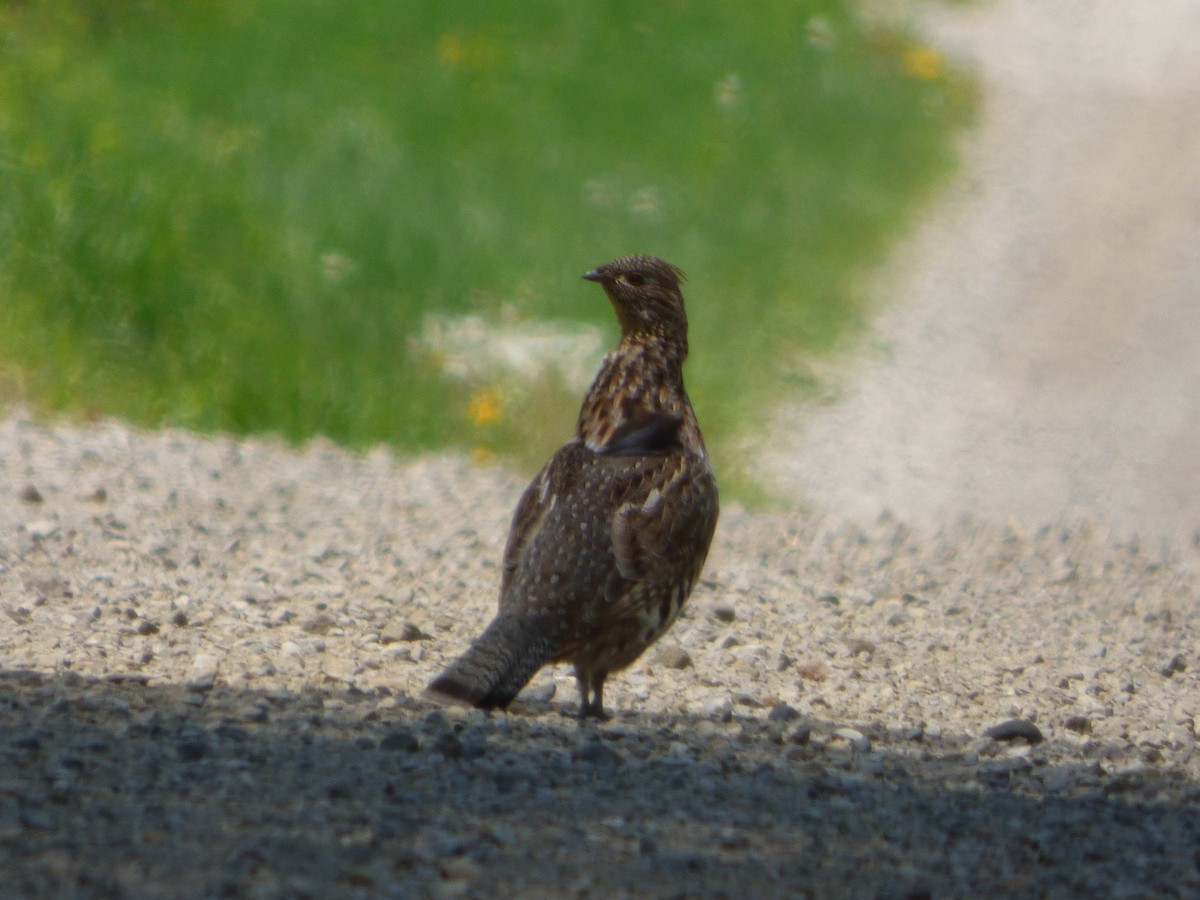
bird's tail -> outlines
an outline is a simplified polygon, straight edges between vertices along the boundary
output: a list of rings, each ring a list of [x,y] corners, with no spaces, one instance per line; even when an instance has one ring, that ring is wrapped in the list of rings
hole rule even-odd
[[[544,622],[527,617],[499,615],[459,658],[429,684],[424,693],[438,700],[464,704],[483,709],[506,708],[541,667],[550,662],[554,655],[550,641],[545,637]]]

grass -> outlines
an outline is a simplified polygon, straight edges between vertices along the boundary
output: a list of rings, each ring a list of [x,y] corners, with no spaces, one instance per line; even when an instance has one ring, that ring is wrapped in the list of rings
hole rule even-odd
[[[789,359],[824,348],[860,314],[859,280],[951,163],[951,140],[971,109],[970,89],[904,34],[866,29],[841,0],[764,0],[747,16],[737,5],[712,2],[393,3],[388,0],[122,0],[28,0],[0,7],[0,394],[52,410],[239,432],[276,432],[297,441],[319,432],[356,447],[385,441],[405,450],[461,443],[508,454],[534,433],[529,458],[540,457],[570,431],[578,399],[556,383],[459,383],[412,341],[429,312],[613,324],[598,288],[578,282],[579,273],[623,252],[655,252],[686,269],[693,336],[689,389],[717,451],[753,425],[755,403],[790,387]],[[484,418],[470,412],[489,389],[505,400]]]

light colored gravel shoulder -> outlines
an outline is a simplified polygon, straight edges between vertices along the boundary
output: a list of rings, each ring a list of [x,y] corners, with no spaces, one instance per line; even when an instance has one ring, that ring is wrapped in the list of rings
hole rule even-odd
[[[567,670],[545,671],[508,716],[436,709],[418,697],[424,683],[480,629],[493,610],[501,545],[521,482],[451,455],[398,463],[384,451],[355,456],[320,441],[299,452],[267,442],[133,431],[121,425],[42,426],[18,416],[0,422],[0,874],[10,897],[279,896],[1195,896],[1200,890],[1200,657],[1200,551],[1195,544],[1122,541],[1098,529],[1016,531],[962,523],[930,533],[885,520],[864,529],[824,518],[725,511],[706,575],[679,624],[639,665],[610,681],[611,722],[581,727],[561,714],[576,698]],[[993,740],[984,731],[1013,718],[1016,738]]]

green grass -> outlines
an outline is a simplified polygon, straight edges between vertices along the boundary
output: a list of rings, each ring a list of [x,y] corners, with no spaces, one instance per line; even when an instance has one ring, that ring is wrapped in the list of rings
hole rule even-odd
[[[577,281],[580,272],[623,252],[655,252],[686,269],[693,334],[689,388],[716,447],[753,427],[755,401],[789,387],[789,359],[825,347],[860,314],[858,282],[951,162],[951,137],[970,111],[971,93],[953,74],[913,73],[907,36],[868,30],[837,0],[763,0],[749,14],[736,4],[705,2],[394,3],[389,0],[131,0],[98,4],[76,0],[27,0],[0,8],[0,396],[48,409],[239,432],[271,431],[297,441],[318,432],[357,447],[385,440],[405,450],[461,442],[509,452],[533,429],[535,457],[569,433],[578,399],[554,384],[507,386],[501,422],[479,426],[467,412],[470,395],[489,386],[455,384],[411,341],[427,312],[496,314],[506,305],[520,316],[613,324],[598,288]]]

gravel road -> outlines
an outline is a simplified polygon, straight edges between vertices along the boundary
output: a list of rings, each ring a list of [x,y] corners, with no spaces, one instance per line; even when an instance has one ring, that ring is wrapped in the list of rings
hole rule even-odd
[[[921,4],[923,31],[979,72],[984,92],[982,121],[965,142],[962,175],[895,256],[874,287],[881,312],[869,335],[842,365],[826,371],[827,403],[784,407],[761,459],[763,478],[814,507],[868,523],[884,508],[906,520],[935,524],[964,511],[999,524],[1014,518],[1030,526],[1053,520],[1090,518],[1145,535],[1196,531],[1200,524],[1200,176],[1200,0],[1157,0],[1152,5],[1115,0],[982,0],[963,5]]]
[[[1096,529],[1041,528],[1031,532],[962,523],[925,533],[886,519],[864,529],[824,518],[725,510],[705,577],[679,624],[642,662],[610,683],[610,722],[580,725],[562,714],[577,702],[568,670],[544,671],[508,716],[435,708],[418,696],[426,681],[479,630],[493,611],[502,541],[521,483],[452,455],[399,463],[382,451],[357,456],[319,441],[300,452],[267,442],[133,431],[120,424],[42,426],[18,415],[0,423],[0,858],[6,897],[392,896],[1195,896],[1200,890],[1200,657],[1200,550],[1194,541],[1134,541]]]

